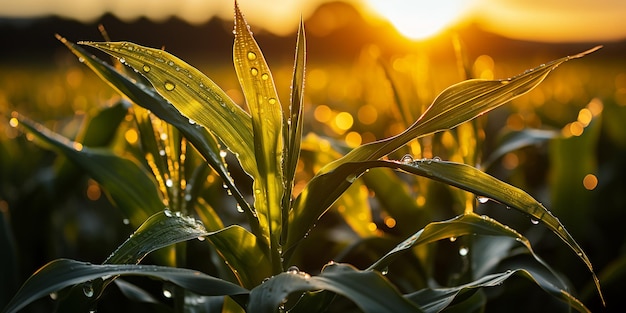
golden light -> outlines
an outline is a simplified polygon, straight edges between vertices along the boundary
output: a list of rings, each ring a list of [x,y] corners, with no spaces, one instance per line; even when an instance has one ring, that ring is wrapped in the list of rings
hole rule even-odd
[[[397,30],[405,36],[409,38],[418,40],[427,38],[437,34],[446,28],[461,20],[464,14],[468,12],[470,0],[448,0],[426,1],[377,0],[366,0],[367,3],[371,9],[392,23]]]
[[[598,184],[598,179],[595,175],[591,174],[588,174],[584,177],[583,182],[583,186],[588,190],[592,190],[596,188]]]

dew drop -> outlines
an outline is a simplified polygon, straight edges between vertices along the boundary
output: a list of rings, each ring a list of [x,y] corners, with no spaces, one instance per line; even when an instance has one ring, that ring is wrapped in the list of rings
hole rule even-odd
[[[261,76],[262,81],[263,80],[267,80],[269,79],[269,75],[267,73],[263,73]]]
[[[151,68],[150,66],[146,64],[147,65],[143,65],[142,70],[147,73],[150,72]]]
[[[86,60],[82,57],[79,57],[78,60],[80,63],[84,63],[85,61]]]
[[[56,300],[58,298],[58,294],[55,292],[53,292],[49,294],[49,296],[52,300]]]
[[[530,218],[532,219],[530,220],[533,225],[535,225],[539,224],[539,220],[534,219]]]
[[[88,282],[83,285],[83,293],[86,297],[90,298],[94,296],[94,292],[93,287],[91,282]]]
[[[126,63],[126,62],[125,58],[121,57],[120,59],[119,57],[119,62],[123,64]]]
[[[188,119],[189,124],[191,125],[195,125],[197,123],[192,119]]]
[[[459,250],[459,255],[463,256],[467,256],[468,252],[469,254],[469,249],[466,247],[461,247]]]
[[[200,236],[196,238],[200,241],[205,241],[205,237],[201,236]]]
[[[176,87],[174,83],[168,81],[167,80],[164,84],[165,89],[168,91],[173,91],[175,88]]]
[[[252,60],[251,61],[256,59],[257,57],[255,53],[251,51],[247,53],[247,56],[248,60]]]
[[[219,156],[223,158],[227,156],[227,151],[223,150],[222,150],[218,153],[221,155]]]
[[[409,154],[405,154],[401,159],[400,161],[405,164],[406,164],[414,162],[414,161],[413,157]]]
[[[245,212],[244,211],[240,204],[238,203],[237,202],[236,209],[237,207],[237,212],[241,213]]]
[[[299,273],[300,270],[299,269],[297,266],[290,266],[287,271],[287,272],[291,274],[295,274]]]
[[[250,71],[252,76],[257,76],[258,74],[258,69],[253,67]]]
[[[166,217],[171,217],[173,216],[171,211],[169,209],[165,209],[163,212]]]
[[[381,270],[381,274],[384,276],[388,274],[389,270],[389,269],[390,268],[386,267]]]
[[[431,160],[434,162],[440,162],[442,159],[440,157],[436,156]]]
[[[128,218],[124,218],[122,222],[123,222],[124,225],[129,225],[130,222]]]
[[[171,299],[173,296],[173,292],[174,291],[170,290],[169,286],[165,285],[164,285],[162,293],[165,298]]]
[[[458,239],[457,238],[453,236],[449,238],[450,242],[454,242]]]
[[[482,204],[487,203],[489,200],[489,198],[482,196],[478,196],[477,199],[478,202]]]
[[[160,150],[159,153],[160,156],[165,156],[166,153],[165,150]]]
[[[269,98],[268,100],[269,104],[272,104],[273,105],[277,103],[277,100],[274,98]]]
[[[172,187],[173,185],[173,181],[171,179],[167,179],[165,183],[166,186],[168,187]]]

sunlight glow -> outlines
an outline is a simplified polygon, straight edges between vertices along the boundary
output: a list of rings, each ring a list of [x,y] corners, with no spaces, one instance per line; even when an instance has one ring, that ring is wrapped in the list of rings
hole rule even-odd
[[[453,0],[419,1],[387,0],[366,0],[367,4],[375,11],[391,22],[397,30],[405,36],[409,38],[418,40],[427,38],[437,34],[446,28],[460,21],[464,14],[468,13],[470,0]]]

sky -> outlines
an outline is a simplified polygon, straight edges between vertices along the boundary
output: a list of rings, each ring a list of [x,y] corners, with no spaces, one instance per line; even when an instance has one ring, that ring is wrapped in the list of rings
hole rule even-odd
[[[533,41],[552,42],[602,42],[626,39],[626,0],[433,0],[429,1],[415,0],[343,0],[354,5],[367,17],[373,21],[389,21],[403,34],[416,40],[427,37],[446,27],[473,22],[488,31],[511,38]],[[140,17],[146,17],[156,21],[165,20],[175,15],[191,23],[203,23],[214,17],[233,19],[233,0],[4,0],[0,0],[0,18],[28,18],[54,15],[87,22],[95,20],[106,13],[112,13],[122,20],[131,21]],[[301,15],[306,19],[318,5],[332,0],[239,0],[239,4],[249,23],[279,35],[285,35],[296,30]]]

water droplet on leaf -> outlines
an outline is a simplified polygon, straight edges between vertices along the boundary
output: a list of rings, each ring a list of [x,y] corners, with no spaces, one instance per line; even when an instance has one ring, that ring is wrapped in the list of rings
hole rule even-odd
[[[173,91],[175,88],[176,87],[174,83],[167,81],[164,84],[164,88],[168,91]]]
[[[489,198],[482,196],[478,196],[477,199],[478,202],[483,204],[488,202],[489,200]]]
[[[143,65],[142,70],[147,73],[150,72],[151,68],[150,66],[146,64],[147,65]]]
[[[467,256],[468,252],[469,254],[469,249],[466,247],[461,247],[459,250],[459,255],[463,256]]]
[[[94,292],[93,287],[91,282],[88,282],[83,285],[83,293],[86,297],[90,298],[94,296]]]
[[[535,219],[532,219],[531,217],[531,222],[534,226],[535,225],[539,224],[539,221]]]
[[[250,71],[252,76],[257,76],[258,74],[258,69],[253,67]]]
[[[119,62],[123,64],[126,63],[126,62],[125,58],[121,57],[120,59],[119,57]]]
[[[457,238],[453,236],[454,237],[451,237],[449,238],[450,242],[454,242],[458,239]]]
[[[287,272],[291,274],[295,274],[299,273],[299,268],[296,266],[290,266],[287,271]]]
[[[263,73],[261,77],[262,80],[267,80],[269,79],[269,75],[267,73]]]
[[[128,220],[130,219],[124,218],[122,222],[123,222],[124,225],[129,225],[130,221]]]
[[[414,162],[414,161],[413,157],[409,154],[405,154],[401,159],[400,161],[405,164],[406,164]]]
[[[257,57],[255,53],[251,51],[247,53],[247,56],[248,60],[252,60],[251,61],[256,59]]]

